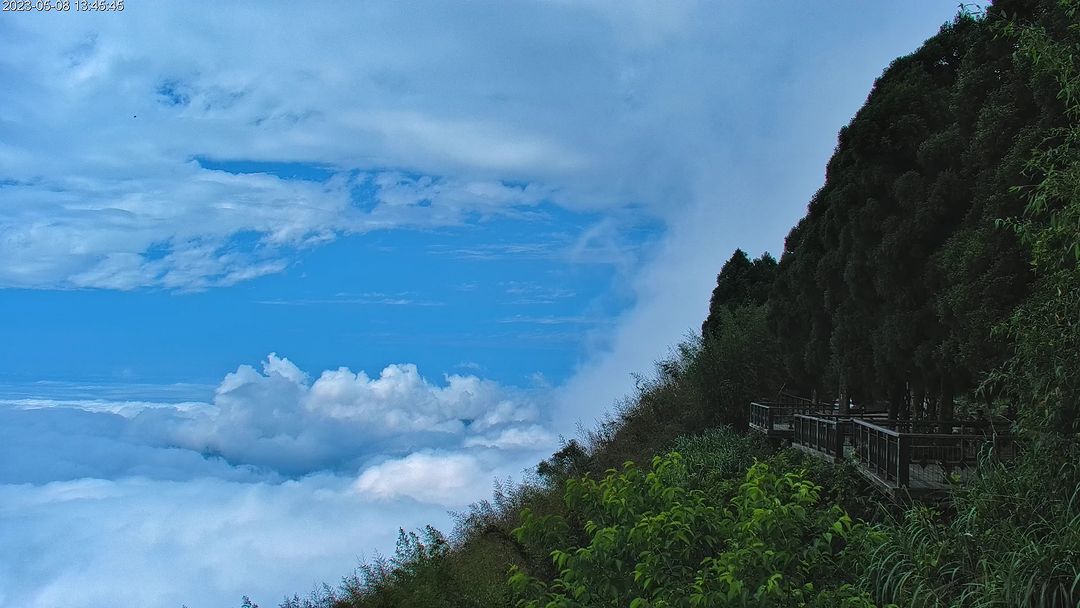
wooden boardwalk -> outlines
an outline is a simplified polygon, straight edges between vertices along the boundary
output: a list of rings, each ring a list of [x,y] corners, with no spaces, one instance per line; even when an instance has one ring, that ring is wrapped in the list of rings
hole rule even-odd
[[[751,429],[764,434],[769,438],[792,439],[794,432],[794,416],[801,414],[825,414],[832,413],[835,409],[834,404],[825,404],[797,397],[783,396],[777,400],[761,400],[750,403],[749,425]]]
[[[784,402],[757,401],[751,404],[751,429],[770,437],[790,441],[791,445],[810,454],[833,461],[854,460],[863,475],[885,493],[902,498],[922,498],[944,493],[968,477],[982,456],[1006,460],[1015,454],[1016,442],[1004,424],[987,421],[906,421],[890,420],[882,413],[858,413],[844,416],[838,415],[832,406],[800,400]]]

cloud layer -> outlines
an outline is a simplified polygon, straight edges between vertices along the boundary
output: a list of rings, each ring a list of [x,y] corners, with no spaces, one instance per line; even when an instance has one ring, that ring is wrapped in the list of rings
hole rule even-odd
[[[605,58],[647,51],[674,34],[689,9],[638,4],[625,7],[481,3],[467,5],[432,2],[401,11],[373,5],[343,5],[324,12],[237,2],[205,12],[180,5],[131,5],[113,22],[59,15],[54,20],[7,20],[0,28],[0,67],[7,89],[0,121],[0,254],[7,262],[0,270],[0,287],[199,290],[228,285],[285,269],[293,252],[346,235],[388,229],[454,225],[552,200],[577,208],[606,208],[641,202],[640,181],[618,178],[635,160],[618,141],[631,136],[642,104],[658,84],[632,65],[614,69]]]
[[[246,364],[224,377],[210,403],[153,403],[19,399],[0,402],[0,480],[17,483],[39,483],[88,477],[110,479],[129,475],[178,481],[202,476],[276,481],[323,472],[352,473],[380,460],[420,449],[535,452],[550,448],[555,438],[546,431],[532,394],[469,375],[448,375],[441,386],[427,381],[412,364],[389,365],[376,377],[342,368],[322,372],[314,381],[287,359],[271,353],[258,370]]]
[[[35,485],[0,484],[0,539],[9,558],[0,559],[0,607],[25,608],[128,606],[155,607],[236,607],[246,592],[263,606],[275,606],[284,596],[305,592],[324,582],[334,583],[361,559],[373,557],[373,549],[392,550],[398,526],[447,525],[446,507],[400,499],[391,507],[357,493],[351,481],[337,476],[317,475],[280,483],[257,483],[208,478],[178,482],[142,478],[84,479]]]
[[[258,369],[245,364],[225,376],[209,402],[158,402],[23,398],[0,401],[0,541],[17,560],[0,560],[0,606],[117,606],[238,605],[240,593],[249,593],[269,606],[281,597],[342,576],[364,552],[392,549],[398,526],[448,525],[447,509],[458,509],[488,493],[495,478],[516,477],[550,451],[556,440],[534,403],[537,395],[469,375],[450,375],[433,384],[411,364],[389,365],[376,377],[342,368],[323,372],[313,379],[287,359],[271,353]]]
[[[0,72],[6,85],[0,119],[0,252],[0,287],[197,290],[230,285],[287,268],[297,250],[372,230],[456,225],[549,202],[578,210],[637,213],[671,220],[699,201],[695,182],[709,177],[714,205],[743,158],[767,162],[782,137],[799,153],[799,124],[818,120],[851,70],[831,70],[852,47],[875,72],[892,53],[890,34],[914,18],[903,10],[847,4],[826,11],[796,5],[783,12],[750,3],[717,9],[705,2],[488,2],[421,2],[405,10],[393,4],[348,4],[313,12],[306,5],[266,7],[249,1],[197,11],[182,3],[129,4],[124,12],[102,20],[73,14],[5,21],[0,27]],[[866,23],[893,25],[871,38],[871,28],[849,27],[841,41],[834,35],[855,10]],[[725,209],[769,208],[767,201],[725,200]],[[949,15],[924,17],[925,33]],[[861,96],[869,83],[861,75],[856,89]],[[828,121],[825,142],[831,140],[836,123]]]

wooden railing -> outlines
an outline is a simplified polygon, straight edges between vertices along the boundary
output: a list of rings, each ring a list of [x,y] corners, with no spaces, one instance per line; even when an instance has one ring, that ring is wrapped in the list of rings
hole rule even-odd
[[[750,407],[749,426],[753,429],[761,431],[769,431],[772,427],[771,407],[769,405],[757,402],[751,402]]]
[[[750,406],[750,413],[749,424],[752,429],[771,435],[784,435],[788,436],[793,432],[794,417],[799,414],[833,414],[835,407],[831,404],[816,403],[808,399],[787,397],[778,401],[764,400],[752,402]]]
[[[993,446],[992,456],[1006,460],[1015,454],[1015,444],[1011,435],[1003,429],[996,429],[989,423],[966,422],[908,421],[873,421],[862,419],[852,419],[851,436],[854,455],[865,471],[889,487],[922,487],[945,486],[954,474],[961,474],[977,463],[981,449],[989,443]]]
[[[842,459],[844,455],[844,445],[851,426],[851,418],[832,415],[820,415],[796,414],[793,419],[793,443],[811,449],[829,456],[835,459]]]
[[[793,419],[793,432],[792,441],[793,445],[839,460],[845,458],[845,447],[849,445],[853,418],[859,418],[874,421],[888,422],[888,412],[865,412],[847,415],[831,414],[796,414]]]

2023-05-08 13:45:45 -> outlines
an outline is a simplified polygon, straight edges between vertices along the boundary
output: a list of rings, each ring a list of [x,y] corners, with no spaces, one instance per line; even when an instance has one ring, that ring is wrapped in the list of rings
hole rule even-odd
[[[119,12],[124,10],[125,6],[124,0],[1,0],[0,5],[0,12]]]

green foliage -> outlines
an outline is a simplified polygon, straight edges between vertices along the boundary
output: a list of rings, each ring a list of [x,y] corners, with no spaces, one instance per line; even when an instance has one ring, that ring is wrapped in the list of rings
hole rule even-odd
[[[1080,448],[1060,442],[1055,449],[1030,450],[1010,464],[983,462],[978,473],[954,498],[954,511],[941,512],[922,506],[909,509],[900,520],[874,526],[863,549],[861,584],[879,600],[915,607],[948,607],[983,608],[1002,606],[1050,608],[1080,606]]]
[[[505,544],[480,534],[455,548],[446,536],[429,525],[419,532],[400,531],[394,556],[388,559],[381,557],[362,565],[335,590],[325,587],[312,593],[309,598],[294,597],[281,604],[281,608],[384,608],[417,606],[432,607],[488,607],[508,604],[504,573],[514,557],[507,554]]]
[[[345,580],[343,586],[348,598],[334,603],[335,607],[349,608],[416,605],[431,606],[452,606],[459,595],[459,584],[450,565],[450,544],[443,534],[430,525],[419,533],[400,530],[394,557],[387,559],[379,558],[370,563],[361,565],[353,575]]]
[[[777,270],[777,261],[767,252],[752,262],[742,249],[737,249],[723,266],[717,278],[717,284],[711,296],[709,313],[702,326],[702,335],[707,336],[718,331],[716,318],[722,310],[729,310],[744,306],[760,306],[767,301]]]
[[[691,336],[677,346],[671,356],[657,363],[655,376],[651,378],[638,377],[638,396],[626,401],[595,430],[588,433],[586,446],[569,443],[542,466],[544,475],[554,472],[589,472],[599,474],[628,460],[646,461],[679,437],[727,424],[738,430],[747,428],[747,402],[761,395],[772,394],[782,385],[777,341],[769,329],[765,307],[761,305],[741,305],[733,308],[721,307],[713,318],[713,331],[705,336]]]
[[[858,529],[839,507],[820,504],[820,488],[795,473],[780,474],[761,461],[748,468],[744,481],[720,507],[701,490],[687,488],[678,481],[687,479],[686,464],[677,451],[654,459],[652,470],[647,473],[629,463],[597,482],[588,477],[567,481],[566,498],[572,517],[524,515],[524,523],[515,533],[523,544],[549,547],[559,575],[549,583],[518,569],[512,572],[509,582],[522,608],[612,606],[652,607],[729,606],[873,606],[866,596],[838,578],[847,570],[846,540]],[[586,543],[571,543],[574,522],[580,520]]]
[[[1080,432],[1080,374],[1076,362],[1080,347],[1080,25],[1077,21],[1080,7],[1078,0],[1062,0],[1048,7],[1037,19],[1025,22],[1013,18],[999,27],[1004,36],[1017,42],[1016,63],[1028,76],[1031,88],[1044,91],[1045,102],[1065,118],[1060,126],[1049,128],[1024,169],[1038,181],[1028,188],[1016,188],[1028,197],[1023,216],[1006,218],[1001,223],[1012,228],[1030,252],[1030,262],[1036,276],[1036,286],[1028,298],[996,331],[1009,337],[1015,354],[987,378],[986,385],[1000,384],[1009,387],[1009,395],[1024,402],[1025,426],[1036,431],[1048,430],[1069,434]]]
[[[857,469],[857,465],[851,460],[836,463],[811,455],[792,446],[775,451],[767,461],[773,469],[784,471],[801,471],[807,479],[822,488],[822,499],[831,504],[837,504],[851,515],[867,519],[871,519],[878,516],[881,506],[878,492]]]
[[[682,466],[672,471],[671,482],[691,490],[700,490],[713,497],[728,497],[755,461],[767,459],[773,451],[764,438],[757,434],[739,433],[728,425],[707,430],[699,435],[679,437],[671,446],[671,450],[680,454],[682,458]]]
[[[588,470],[591,460],[587,448],[575,439],[563,442],[562,447],[549,458],[538,464],[537,469],[538,475],[549,482],[559,482],[565,478],[581,476]]]
[[[783,384],[782,368],[777,364],[780,358],[779,342],[769,328],[766,305],[747,305],[733,308],[721,308],[713,318],[713,328],[711,333],[703,337],[699,355],[691,369],[691,383],[696,389],[703,407],[714,416],[701,420],[710,426],[726,424],[745,430],[748,422],[748,402],[763,395],[774,394]]]

